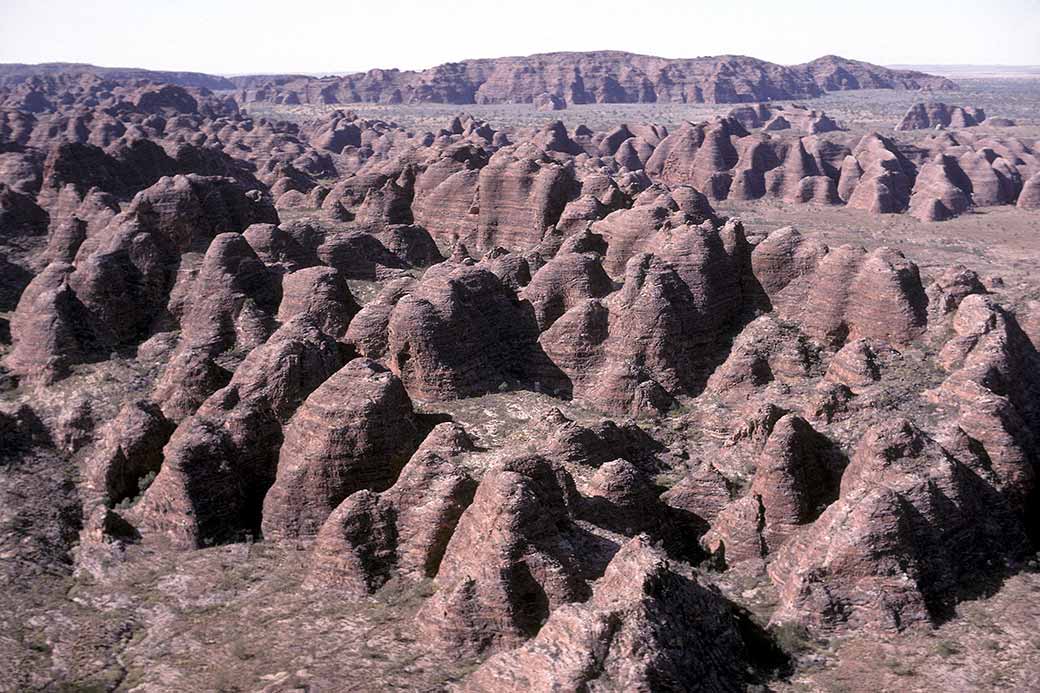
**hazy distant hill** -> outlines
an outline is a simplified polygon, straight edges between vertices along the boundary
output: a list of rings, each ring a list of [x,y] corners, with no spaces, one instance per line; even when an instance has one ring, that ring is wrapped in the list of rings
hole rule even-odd
[[[951,78],[968,79],[991,78],[1040,78],[1040,65],[964,65],[902,65],[890,66],[894,69],[904,69],[921,70],[931,73]]]
[[[37,65],[21,64],[0,64],[0,87],[15,86],[34,77],[79,74],[93,74],[105,79],[121,82],[143,79],[190,87],[201,87],[213,90],[225,90],[234,88],[234,84],[226,78],[208,74],[192,72],[160,71],[135,68],[110,68],[78,63],[46,63]]]

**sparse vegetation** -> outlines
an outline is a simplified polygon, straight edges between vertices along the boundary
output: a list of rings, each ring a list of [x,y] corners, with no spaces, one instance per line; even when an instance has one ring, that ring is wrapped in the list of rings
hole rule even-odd
[[[804,625],[796,623],[784,623],[774,626],[771,632],[778,646],[789,655],[796,656],[812,649],[813,643],[812,636]]]

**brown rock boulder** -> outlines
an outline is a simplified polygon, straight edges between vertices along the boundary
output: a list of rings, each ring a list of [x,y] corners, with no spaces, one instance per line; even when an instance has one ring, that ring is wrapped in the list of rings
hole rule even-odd
[[[259,534],[263,498],[274,481],[279,449],[283,438],[282,429],[302,401],[342,365],[339,345],[306,318],[298,318],[279,328],[266,343],[250,352],[226,387],[211,395],[192,417],[182,422],[163,451],[164,461],[157,478],[133,510],[131,521],[141,529],[163,534],[178,547],[194,548],[241,537],[243,533]]]
[[[870,341],[865,339],[857,339],[847,343],[833,356],[828,366],[825,377],[827,381],[844,385],[854,392],[860,389],[869,387],[881,379],[882,372],[879,356]]]
[[[821,628],[859,628],[898,630],[948,616],[957,595],[978,586],[980,578],[1000,571],[1001,566],[1020,557],[1028,544],[1021,523],[992,488],[909,422],[899,419],[871,428],[858,445],[854,457],[842,477],[840,497],[810,526],[791,539],[768,569],[780,592],[780,605],[773,617],[774,623],[794,621]]]
[[[746,495],[725,507],[712,522],[712,528],[704,538],[704,544],[730,564],[751,559],[759,559],[777,551],[798,528],[813,521],[837,496],[838,483],[842,470],[839,459],[831,443],[802,418],[788,414],[776,422],[758,459],[756,470]]]
[[[436,578],[437,590],[416,616],[419,631],[432,641],[473,653],[491,653],[514,647],[536,634],[549,613],[562,604],[586,599],[589,594],[586,565],[591,558],[583,554],[581,532],[570,518],[578,498],[569,474],[539,457],[523,457],[504,462],[488,471],[478,486],[473,502],[464,512],[447,547]]]
[[[503,383],[510,387],[525,380],[537,336],[537,325],[532,316],[526,313],[513,294],[493,273],[481,267],[454,263],[449,261],[428,270],[413,291],[399,300],[390,313],[387,342],[390,368],[401,378],[412,397],[423,400],[441,400],[472,396],[497,390]]]
[[[477,692],[611,689],[633,691],[733,691],[741,688],[746,678],[748,653],[731,608],[718,594],[698,584],[641,537],[628,541],[612,560],[587,603],[566,604],[554,610],[535,638],[516,649],[493,656],[463,682],[462,691]]]
[[[418,428],[409,398],[398,378],[374,361],[355,358],[309,394],[285,429],[275,481],[264,498],[262,529],[265,539],[283,539],[315,536],[331,512],[345,499],[358,490],[383,491],[392,485],[415,447]]]
[[[448,543],[463,512],[472,501],[476,483],[455,460],[461,454],[474,448],[461,426],[451,423],[443,423],[434,428],[403,469],[395,484],[384,492],[377,494],[367,490],[357,492],[340,504],[323,525],[315,543],[307,586],[341,589],[360,596],[374,591],[394,577],[415,580],[435,577]]]
[[[352,319],[360,309],[342,275],[335,268],[323,267],[312,267],[293,272],[285,276],[282,282],[282,298],[278,308],[277,321],[283,324],[301,315],[309,317],[315,321],[323,332],[338,341],[344,341]]]

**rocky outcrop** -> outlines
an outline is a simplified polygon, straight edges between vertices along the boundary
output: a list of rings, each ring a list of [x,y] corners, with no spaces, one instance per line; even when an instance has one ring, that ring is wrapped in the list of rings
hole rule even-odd
[[[951,128],[964,128],[971,127],[981,124],[986,118],[985,113],[980,109],[957,106],[950,106],[944,103],[933,101],[913,104],[895,129],[902,131],[928,129]]]
[[[163,464],[159,474],[129,518],[144,531],[164,535],[178,547],[193,548],[241,537],[243,533],[259,534],[262,500],[275,479],[279,449],[283,438],[282,429],[302,401],[342,365],[338,344],[304,316],[281,326],[264,345],[253,350],[235,372],[229,384],[209,397],[192,417],[182,422],[163,451]]]
[[[346,335],[346,341],[355,347],[359,355],[374,359],[381,359],[386,353],[390,318],[394,308],[401,298],[412,292],[417,284],[413,278],[402,278],[387,282],[376,296],[357,312],[349,326]]]
[[[768,299],[774,297],[789,284],[813,273],[820,261],[829,251],[827,246],[814,239],[805,237],[793,227],[784,227],[771,233],[755,246],[751,254],[751,265],[754,276]]]
[[[528,56],[464,61],[420,71],[376,70],[333,78],[250,76],[233,78],[243,102],[261,101],[324,104],[359,102],[390,103],[529,103],[546,92],[572,104],[651,102],[694,103],[729,103],[812,97],[824,94],[824,90],[871,88],[891,89],[952,88],[950,80],[917,72],[894,70],[831,55],[803,65],[782,66],[746,57],[728,56],[673,60],[614,51],[575,53],[551,53]]]
[[[953,335],[938,355],[938,363],[949,372],[949,376],[931,396],[933,400],[952,407],[957,414],[956,425],[960,432],[954,436],[957,449],[967,464],[996,488],[1016,509],[1026,507],[1036,486],[1035,461],[1040,450],[1034,429],[1040,420],[1040,379],[1037,375],[1040,358],[1031,340],[1022,330],[1013,316],[984,294],[972,294],[964,297],[953,318]]]
[[[503,385],[510,387],[525,381],[533,356],[538,325],[496,275],[480,266],[472,266],[449,261],[428,270],[415,290],[399,299],[389,314],[387,341],[389,367],[401,378],[412,397],[422,400],[441,400],[472,396],[494,391]]]
[[[472,501],[476,484],[456,459],[475,448],[462,427],[452,423],[443,423],[434,428],[402,470],[395,484],[380,494],[365,489],[352,495],[340,504],[322,526],[315,543],[307,585],[316,588],[332,588],[359,595],[371,593],[393,578],[417,580],[435,577],[448,543],[463,512]]]
[[[617,211],[594,223],[591,227],[592,232],[602,236],[608,245],[603,264],[608,274],[619,279],[624,275],[626,265],[633,256],[641,252],[650,251],[655,232],[667,226],[697,225],[718,219],[706,197],[690,186],[681,186],[671,190],[656,187],[646,190],[636,198],[631,208]]]
[[[587,603],[563,605],[553,611],[535,638],[517,649],[493,656],[463,682],[462,690],[475,692],[550,690],[595,690],[608,687],[624,690],[731,691],[740,689],[747,677],[747,647],[737,626],[734,611],[719,595],[688,576],[641,537],[627,542],[612,560]]]
[[[956,160],[949,156],[939,155],[931,162],[922,166],[915,181],[909,204],[909,214],[922,221],[944,221],[968,210],[972,203],[971,197],[958,183],[963,185],[964,173]]]
[[[487,472],[478,487],[472,504],[465,510],[446,549],[436,579],[437,591],[420,610],[416,623],[423,636],[441,644],[477,653],[490,653],[514,647],[537,633],[548,614],[564,603],[584,600],[589,594],[586,566],[590,558],[581,552],[582,532],[570,517],[578,500],[572,479],[565,471],[538,457],[523,457],[504,462]]]
[[[504,150],[495,154],[479,174],[478,221],[474,236],[458,238],[473,250],[481,253],[499,246],[509,250],[524,250],[536,245],[541,241],[546,229],[558,221],[568,201],[577,196],[578,187],[571,171],[545,156],[532,151]]]
[[[566,102],[557,95],[544,92],[534,98],[533,103],[536,110],[543,112],[549,112],[563,110],[566,108]]]
[[[243,236],[257,255],[267,267],[281,274],[286,274],[318,264],[317,258],[297,241],[294,237],[281,227],[273,224],[253,224],[243,232]]]
[[[775,315],[770,314],[761,316],[747,324],[736,337],[724,362],[711,373],[706,385],[707,389],[724,397],[746,395],[748,388],[759,388],[774,383],[795,383],[817,374],[820,369],[820,359],[819,348],[799,330],[776,319]]]
[[[22,294],[10,326],[13,348],[3,363],[10,370],[43,383],[50,383],[67,375],[71,366],[91,357],[97,348],[97,337],[91,329],[91,320],[87,310],[69,285],[69,277],[75,269],[70,264],[53,263],[32,280]]]
[[[771,297],[781,316],[796,321],[807,334],[827,344],[840,348],[849,339],[870,338],[885,341],[893,345],[907,344],[922,335],[927,325],[927,300],[917,267],[900,253],[888,248],[880,248],[870,253],[853,246],[841,246],[826,253],[819,261],[815,270],[801,279],[790,283]]]
[[[744,230],[732,224],[721,232],[708,225],[660,230],[651,241],[655,254],[643,253],[629,260],[622,289],[605,300],[586,300],[563,314],[539,339],[547,356],[566,376],[574,395],[610,412],[627,413],[670,408],[671,393],[698,391],[704,385],[718,340],[743,310],[743,290],[739,277],[746,260],[739,257],[748,250],[740,245]],[[735,233],[734,255],[729,255],[725,235]]]
[[[838,123],[821,111],[812,110],[794,103],[788,107],[771,103],[760,103],[753,106],[744,106],[733,109],[728,115],[738,121],[748,130],[762,128],[766,131],[774,131],[795,128],[809,135],[819,134],[843,129]]]
[[[194,411],[208,396],[227,383],[229,376],[221,378],[218,360],[225,355],[240,359],[252,349],[264,343],[275,329],[275,317],[281,297],[281,288],[277,275],[264,266],[242,234],[226,233],[215,238],[207,251],[198,274],[193,283],[188,305],[181,320],[181,338],[166,370],[156,387],[155,397],[169,418],[179,421]]]
[[[1033,210],[1040,209],[1040,173],[1039,173],[1026,180],[1018,197],[1017,206],[1021,209]]]
[[[46,234],[50,219],[48,213],[39,207],[31,196],[19,192],[4,183],[0,182],[0,233],[5,241],[10,241],[18,239],[29,239],[35,236],[41,236]]]
[[[841,480],[840,497],[815,522],[791,539],[768,569],[780,592],[780,605],[772,619],[777,622],[793,621],[824,629],[847,628],[899,630],[923,623],[930,623],[949,614],[957,596],[977,585],[978,575],[1022,556],[1027,543],[1023,527],[997,492],[907,420],[896,420],[872,428],[865,434]]]
[[[907,209],[915,173],[914,167],[898,150],[894,142],[876,133],[865,135],[853,150],[852,155],[856,161],[856,166],[848,169],[848,175],[854,178],[856,182],[843,180],[839,181],[838,191],[849,207],[879,214],[900,212]],[[847,170],[843,167],[843,178]]]
[[[977,206],[990,206],[1013,203],[1021,187],[1019,172],[991,149],[983,148],[979,150],[965,153],[958,158],[958,165],[966,179],[966,186],[973,202]]]
[[[942,90],[955,89],[956,85],[948,79],[924,74],[917,71],[882,68],[865,62],[847,59],[832,55],[828,55],[805,64],[801,66],[821,88],[830,91],[864,89],[929,90]]]
[[[668,409],[672,393],[699,391],[706,379],[719,338],[735,322],[743,308],[741,273],[746,260],[742,229],[733,223],[721,231],[707,224],[699,227],[684,226],[660,231],[652,239],[655,254],[642,253],[629,260],[622,289],[604,300],[590,299],[576,305],[557,320],[539,339],[548,358],[566,375],[574,395],[610,412],[633,413]],[[735,243],[731,256],[726,238],[732,232]]]
[[[309,394],[285,429],[275,480],[264,500],[262,530],[264,537],[270,539],[290,539],[314,536],[331,513],[345,498],[360,490],[383,491],[392,485],[416,445],[417,425],[411,402],[399,379],[377,363],[366,359],[354,359]]]
[[[284,324],[299,316],[307,316],[315,321],[324,333],[339,341],[344,341],[352,319],[360,309],[341,273],[330,267],[311,267],[288,274],[282,281],[282,298],[276,315],[278,322]]]
[[[725,507],[712,522],[712,528],[704,538],[704,543],[723,560],[729,564],[751,559],[759,559],[776,552],[798,528],[812,522],[837,496],[838,481],[842,471],[839,457],[830,442],[801,417],[787,414],[774,424],[760,455],[747,494]]]
[[[250,196],[234,179],[190,174],[162,178],[134,198],[130,211],[146,221],[179,250],[186,250],[199,242],[206,244],[219,233],[243,231],[253,224],[260,223],[278,224],[278,218],[273,206],[258,191]]]
[[[536,320],[540,331],[548,329],[555,320],[580,301],[593,298],[601,298],[613,290],[613,283],[604,271],[599,256],[592,253],[560,252],[536,272],[522,292],[521,297],[533,305]]]
[[[133,498],[143,492],[141,485],[143,479],[158,472],[163,462],[162,450],[173,431],[174,426],[163,415],[158,406],[149,401],[137,401],[125,405],[116,417],[104,426],[98,441],[85,464],[84,475],[85,486],[109,507]]]

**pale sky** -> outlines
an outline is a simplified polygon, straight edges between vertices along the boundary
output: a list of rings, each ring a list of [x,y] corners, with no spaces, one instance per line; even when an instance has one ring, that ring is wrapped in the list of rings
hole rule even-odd
[[[614,49],[675,58],[723,54],[743,54],[785,64],[799,63],[830,53],[881,64],[1040,64],[1040,0],[665,0],[600,0],[592,3],[569,0],[454,0],[450,2],[411,0],[252,0],[248,2],[209,0],[0,0],[0,62],[85,62],[105,66],[198,71],[222,74],[289,72],[341,72],[379,67],[422,68],[450,61],[554,51]]]

